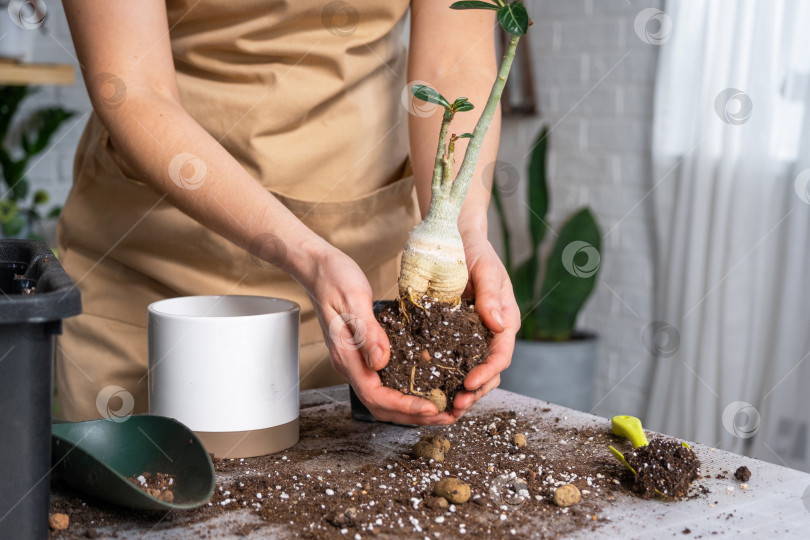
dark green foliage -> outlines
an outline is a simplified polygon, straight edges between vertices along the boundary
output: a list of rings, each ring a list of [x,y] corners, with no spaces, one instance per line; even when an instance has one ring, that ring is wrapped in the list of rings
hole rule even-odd
[[[492,10],[497,11],[497,16],[500,26],[508,33],[518,36],[522,36],[526,34],[531,23],[528,13],[523,3],[518,0],[508,4],[501,0],[490,2],[469,0],[456,2],[451,5],[451,8],[457,10]]]
[[[548,226],[546,220],[549,204],[546,170],[546,159],[548,146],[548,129],[544,127],[533,144],[528,169],[529,182],[528,186],[529,228],[531,243],[530,256],[515,267],[512,262],[510,240],[506,217],[497,184],[493,183],[493,200],[501,223],[505,253],[504,262],[511,279],[516,299],[522,315],[522,325],[518,338],[530,340],[552,340],[557,341],[570,339],[579,312],[595,286],[598,271],[601,248],[601,232],[590,210],[586,208],[575,213],[563,226],[545,264],[545,275],[541,288],[537,292],[537,282],[541,269],[539,249],[545,237]]]
[[[9,131],[21,102],[35,91],[23,86],[0,86],[0,156],[0,166],[2,170],[3,184],[0,193],[0,230],[3,236],[12,237],[20,235],[27,225],[30,233],[31,226],[42,218],[40,207],[48,203],[50,197],[45,190],[37,190],[29,200],[30,185],[25,175],[31,159],[47,149],[54,135],[65,121],[72,117],[75,113],[58,107],[43,108],[30,115],[21,125],[19,140],[20,156],[16,159],[9,148]],[[53,207],[47,213],[48,217],[57,217],[61,208]]]
[[[526,7],[519,1],[514,2],[503,6],[498,12],[498,20],[502,28],[509,33],[517,36],[521,36],[527,33],[530,21]]]
[[[492,3],[481,1],[469,0],[471,1],[461,1],[453,3],[451,6],[452,9],[460,10],[475,9],[485,9],[499,11],[501,6]]]
[[[543,340],[560,341],[569,340],[579,312],[595,287],[600,260],[601,244],[601,233],[593,215],[588,208],[582,208],[564,224],[554,245],[546,263],[545,274],[540,292],[541,303],[536,310],[536,337]]]
[[[416,98],[429,103],[438,104],[448,109],[451,107],[451,106],[447,99],[436,90],[426,85],[415,85],[410,89]]]
[[[468,101],[466,97],[457,98],[452,104],[442,95],[436,90],[431,87],[424,85],[415,85],[411,87],[412,94],[419,100],[440,105],[445,108],[444,118],[451,121],[455,113],[469,111],[474,109],[474,105]],[[458,138],[465,138],[464,135]],[[471,136],[471,134],[464,134]]]

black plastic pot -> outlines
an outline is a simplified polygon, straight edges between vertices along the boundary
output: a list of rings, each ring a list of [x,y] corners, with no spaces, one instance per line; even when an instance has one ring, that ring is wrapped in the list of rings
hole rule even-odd
[[[54,335],[61,333],[61,319],[81,313],[80,293],[45,243],[26,240],[0,240],[0,438],[0,539],[38,539],[47,537],[50,480],[51,423]]]
[[[373,415],[357,396],[351,385],[349,385],[351,415],[354,420],[366,422],[377,422]],[[375,315],[379,314],[384,309],[390,304],[394,304],[394,301],[383,300],[373,302],[373,310]]]

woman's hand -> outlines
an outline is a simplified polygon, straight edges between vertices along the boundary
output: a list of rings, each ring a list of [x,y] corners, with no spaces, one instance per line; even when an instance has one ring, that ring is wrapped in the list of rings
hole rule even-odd
[[[505,268],[486,237],[480,233],[471,237],[467,236],[464,240],[469,279],[467,294],[475,297],[475,308],[484,323],[494,334],[489,348],[490,354],[486,361],[473,369],[465,378],[464,385],[466,390],[456,395],[452,414],[456,419],[471,408],[473,404],[500,383],[500,373],[510,365],[515,343],[515,337],[521,323],[519,310],[514,295],[511,282]]]
[[[456,418],[447,412],[438,413],[435,405],[428,400],[405,394],[383,386],[377,371],[386,366],[390,357],[390,345],[387,336],[375,319],[372,308],[372,290],[362,271],[352,259],[334,248],[329,248],[326,253],[310,264],[319,269],[316,277],[299,280],[308,292],[316,311],[330,355],[333,368],[350,382],[358,396],[377,420],[406,424],[423,424],[436,425],[453,423]]]

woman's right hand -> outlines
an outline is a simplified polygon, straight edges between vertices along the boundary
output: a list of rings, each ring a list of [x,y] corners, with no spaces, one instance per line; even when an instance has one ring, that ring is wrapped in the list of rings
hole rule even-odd
[[[359,266],[348,256],[331,246],[315,260],[308,261],[312,268],[318,268],[317,275],[298,280],[306,289],[315,308],[331,358],[334,369],[349,381],[358,396],[377,420],[406,424],[440,425],[453,423],[456,419],[448,412],[438,413],[435,405],[429,401],[382,386],[378,371],[387,365],[390,357],[390,345],[387,336],[375,319],[372,307],[373,297],[372,289]]]

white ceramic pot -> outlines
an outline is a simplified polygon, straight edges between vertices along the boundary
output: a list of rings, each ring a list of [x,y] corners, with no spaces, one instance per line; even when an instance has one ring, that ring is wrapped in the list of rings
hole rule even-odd
[[[299,394],[299,305],[288,300],[253,296],[199,296],[168,299],[151,304],[148,309],[149,357],[149,413],[178,419],[196,433],[208,450],[218,457],[248,457],[276,452],[294,445],[298,440]]]
[[[510,367],[501,374],[500,388],[578,410],[589,412],[593,405],[597,352],[597,336],[589,333],[577,333],[574,340],[563,342],[550,342],[517,340]]]

